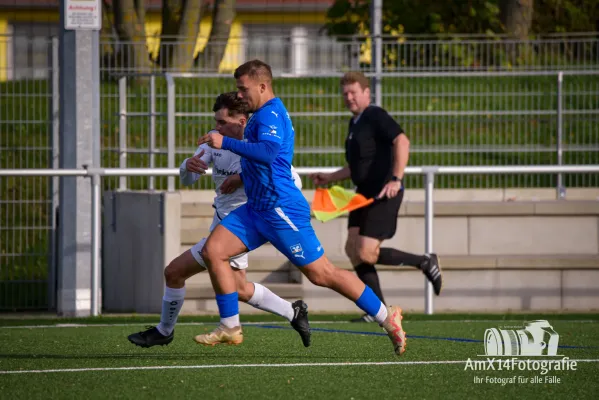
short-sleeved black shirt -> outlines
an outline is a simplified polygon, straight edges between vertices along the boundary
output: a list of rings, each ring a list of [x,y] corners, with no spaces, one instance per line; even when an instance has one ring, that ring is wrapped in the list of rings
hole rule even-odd
[[[351,179],[357,187],[357,192],[367,197],[373,197],[377,195],[393,175],[393,162],[394,158],[393,141],[399,134],[404,133],[399,124],[381,107],[371,105],[364,110],[356,123],[354,118],[350,119],[348,135],[345,142],[346,160],[351,171]]]

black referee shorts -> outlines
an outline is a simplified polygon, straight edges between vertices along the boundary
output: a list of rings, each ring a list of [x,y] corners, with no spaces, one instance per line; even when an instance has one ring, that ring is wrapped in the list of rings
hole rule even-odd
[[[398,195],[390,199],[386,198],[382,200],[376,201],[368,206],[350,212],[348,220],[348,228],[356,227],[360,228],[359,232],[360,236],[370,237],[381,241],[392,238],[395,234],[397,226],[397,217],[403,198],[404,190],[401,190]]]

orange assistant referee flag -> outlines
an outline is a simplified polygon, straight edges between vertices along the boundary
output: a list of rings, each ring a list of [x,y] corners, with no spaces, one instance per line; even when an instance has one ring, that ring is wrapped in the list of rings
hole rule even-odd
[[[357,209],[371,204],[375,199],[368,199],[362,195],[338,186],[334,186],[328,189],[322,188],[317,188],[314,197],[312,204],[312,210],[316,219],[322,222],[326,222]]]

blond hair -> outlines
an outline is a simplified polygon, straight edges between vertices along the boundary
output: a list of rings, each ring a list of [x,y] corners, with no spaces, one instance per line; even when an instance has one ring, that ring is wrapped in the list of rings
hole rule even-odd
[[[351,84],[358,83],[363,90],[370,88],[370,80],[361,72],[351,71],[353,72],[348,72],[343,75],[340,82],[341,86],[349,85]]]

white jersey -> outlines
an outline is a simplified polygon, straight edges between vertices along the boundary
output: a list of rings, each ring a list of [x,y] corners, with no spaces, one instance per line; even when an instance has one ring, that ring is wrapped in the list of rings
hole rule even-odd
[[[216,196],[214,199],[214,205],[216,209],[223,217],[236,208],[248,201],[243,187],[237,189],[232,193],[223,195],[220,191],[220,187],[227,178],[232,175],[239,174],[241,170],[240,156],[227,150],[218,149],[214,149],[204,143],[195,151],[194,156],[204,150],[204,154],[200,158],[208,165],[212,165],[212,179],[216,187]],[[187,186],[192,184],[200,178],[199,174],[187,171],[186,166],[187,159],[180,165],[180,175],[182,183]]]
[[[240,187],[230,194],[221,194],[220,187],[229,176],[241,173],[241,157],[231,151],[219,149],[214,149],[204,143],[195,151],[194,156],[204,150],[204,154],[200,158],[208,165],[213,165],[212,179],[216,187],[216,196],[214,200],[214,206],[221,218],[248,201],[243,186]],[[188,159],[185,159],[180,167],[180,176],[182,184],[186,186],[190,186],[198,180],[201,175],[199,174],[187,171],[186,164]],[[301,189],[302,187],[301,179],[292,166],[291,169],[292,176],[297,187]]]

